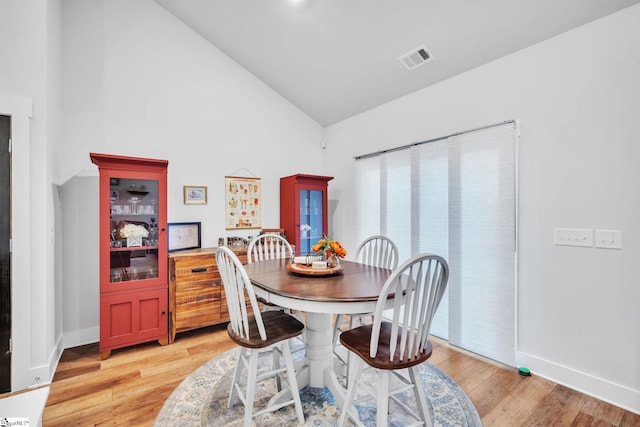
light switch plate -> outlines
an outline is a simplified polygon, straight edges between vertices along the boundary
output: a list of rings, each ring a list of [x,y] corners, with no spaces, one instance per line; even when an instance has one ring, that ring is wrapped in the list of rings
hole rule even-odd
[[[595,230],[595,245],[597,248],[616,249],[621,249],[622,247],[621,230]]]
[[[554,244],[557,245],[572,246],[589,247],[593,247],[593,229],[579,229],[557,228],[554,231]]]

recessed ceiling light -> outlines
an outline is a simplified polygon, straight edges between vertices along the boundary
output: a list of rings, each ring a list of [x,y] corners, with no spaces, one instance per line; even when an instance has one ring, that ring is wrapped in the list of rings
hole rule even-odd
[[[288,0],[289,3],[293,6],[300,9],[305,8],[310,6],[312,2],[312,0]]]

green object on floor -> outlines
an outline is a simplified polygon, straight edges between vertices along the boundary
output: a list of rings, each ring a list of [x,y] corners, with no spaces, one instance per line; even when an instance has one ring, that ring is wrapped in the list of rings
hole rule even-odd
[[[518,370],[518,373],[521,375],[526,376],[530,376],[531,374],[530,370],[528,368],[524,367],[520,367]]]

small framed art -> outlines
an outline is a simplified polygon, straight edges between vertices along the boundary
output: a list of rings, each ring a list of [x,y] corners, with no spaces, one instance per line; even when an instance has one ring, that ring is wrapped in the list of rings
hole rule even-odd
[[[184,185],[184,204],[207,204],[207,186],[188,186]]]
[[[171,252],[183,250],[201,248],[201,222],[182,222],[180,223],[168,223],[168,252]]]

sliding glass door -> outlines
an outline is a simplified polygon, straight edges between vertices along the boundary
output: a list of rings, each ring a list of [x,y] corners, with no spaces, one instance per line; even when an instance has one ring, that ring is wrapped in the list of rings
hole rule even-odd
[[[356,161],[355,206],[360,219],[356,226],[358,240],[373,234],[384,234],[399,246],[401,262],[418,253],[430,252],[444,255],[451,269],[448,290],[435,318],[432,333],[447,339],[455,345],[511,365],[515,364],[515,237],[516,199],[515,156],[516,135],[514,122],[456,135],[385,154]]]

